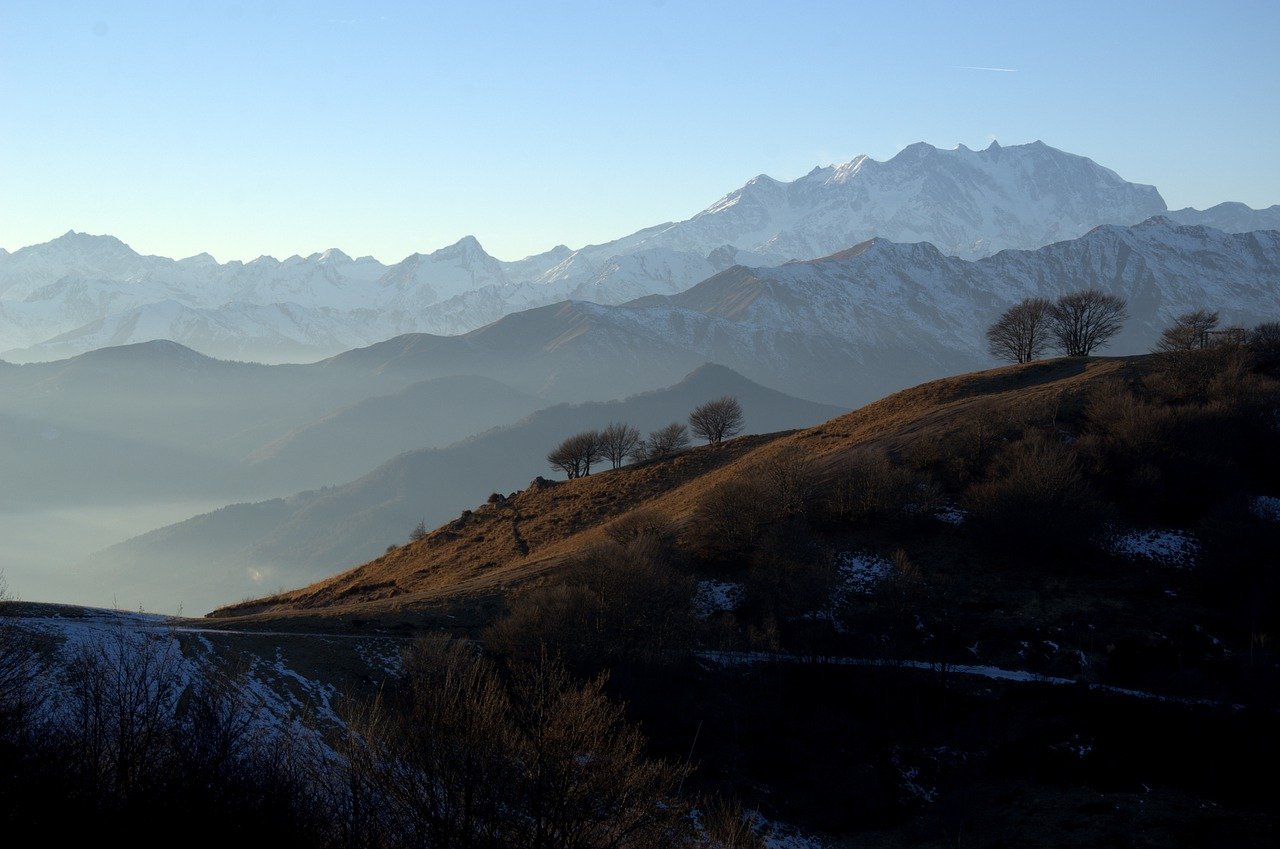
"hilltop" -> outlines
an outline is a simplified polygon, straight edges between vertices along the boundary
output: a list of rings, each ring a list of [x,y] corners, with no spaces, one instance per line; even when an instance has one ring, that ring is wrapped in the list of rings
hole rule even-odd
[[[1065,359],[1002,368],[935,381],[900,392],[814,427],[797,431],[741,437],[721,446],[700,446],[669,460],[646,463],[568,481],[535,481],[531,486],[493,504],[484,504],[435,530],[425,538],[400,547],[364,565],[308,587],[263,600],[223,608],[214,615],[288,615],[303,611],[345,612],[357,606],[362,614],[437,602],[455,595],[490,592],[555,568],[567,555],[596,541],[608,523],[631,511],[656,508],[687,529],[701,498],[712,488],[771,456],[797,447],[813,460],[820,473],[829,477],[840,461],[865,448],[899,451],[906,442],[924,439],[943,440],[970,424],[968,413],[978,408],[1028,406],[1049,402],[1079,406],[1090,390],[1107,381],[1137,375],[1148,365],[1148,357],[1082,359]]]

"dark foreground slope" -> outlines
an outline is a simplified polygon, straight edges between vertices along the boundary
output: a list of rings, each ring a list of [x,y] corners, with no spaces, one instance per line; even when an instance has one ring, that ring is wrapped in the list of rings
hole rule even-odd
[[[748,438],[580,480],[536,486],[462,517],[385,556],[310,587],[220,611],[224,628],[442,627],[476,636],[492,655],[523,663],[545,646],[583,676],[609,669],[612,691],[642,720],[655,750],[699,766],[690,786],[736,794],[766,815],[856,846],[1162,846],[1265,845],[1275,834],[1274,781],[1252,779],[1280,753],[1280,661],[1265,635],[1280,627],[1280,586],[1273,553],[1280,547],[1280,388],[1274,363],[1243,349],[1222,349],[1176,358],[1057,360],[936,381],[800,432]]]

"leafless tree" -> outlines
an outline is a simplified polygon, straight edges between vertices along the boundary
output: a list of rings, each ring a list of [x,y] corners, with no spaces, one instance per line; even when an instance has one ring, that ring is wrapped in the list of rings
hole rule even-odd
[[[610,423],[600,433],[604,458],[610,461],[614,469],[619,468],[632,453],[641,440],[640,432],[635,428],[624,423]]]
[[[166,756],[172,751],[173,715],[183,684],[181,672],[181,655],[176,642],[165,635],[135,632],[120,626],[108,635],[81,648],[66,665],[71,705],[62,730],[91,788],[124,799],[154,783],[166,766]]]
[[[689,415],[689,425],[695,435],[706,440],[708,444],[719,444],[725,439],[733,437],[742,431],[744,418],[741,406],[735,397],[727,395],[705,403],[695,408]]]
[[[0,743],[15,737],[23,737],[33,731],[32,723],[43,701],[44,693],[41,683],[45,676],[44,665],[31,636],[0,615]],[[9,600],[5,578],[0,574],[0,603]]]
[[[571,479],[590,475],[590,466],[604,458],[604,447],[601,435],[598,431],[584,431],[567,438],[546,456],[552,468],[562,470]]]
[[[1211,334],[1219,324],[1219,314],[1215,311],[1198,309],[1178,316],[1171,325],[1163,330],[1155,351],[1161,353],[1170,353],[1205,349],[1211,344]]]
[[[659,459],[669,457],[688,448],[690,444],[687,426],[676,422],[672,423],[658,430],[651,432],[646,442],[646,459]]]
[[[626,721],[621,707],[611,702],[604,693],[604,675],[582,686],[575,683],[562,666],[544,652],[538,661],[515,670],[512,692],[519,761],[523,766],[517,797],[521,815],[509,819],[509,845],[542,849],[573,849],[577,847],[614,847],[632,849],[677,843],[688,826],[684,808],[674,797],[686,769],[644,757],[645,738]]]
[[[1049,326],[1050,334],[1064,354],[1071,357],[1089,356],[1095,349],[1104,345],[1121,330],[1127,317],[1126,303],[1123,298],[1105,293],[1097,289],[1087,289],[1063,295],[1049,309]]]
[[[1046,298],[1027,298],[1006,310],[987,330],[988,347],[992,356],[1020,363],[1029,362],[1041,356],[1049,345],[1049,313],[1052,303]]]
[[[685,770],[644,758],[644,739],[605,695],[603,677],[581,686],[543,650],[532,663],[515,665],[508,680],[470,644],[434,636],[418,643],[406,654],[405,679],[393,705],[377,699],[362,711],[352,712],[344,758],[348,772],[348,845],[455,849],[466,847],[531,847],[535,849],[573,849],[596,846],[635,849],[679,841],[686,828],[685,807],[674,796]]]

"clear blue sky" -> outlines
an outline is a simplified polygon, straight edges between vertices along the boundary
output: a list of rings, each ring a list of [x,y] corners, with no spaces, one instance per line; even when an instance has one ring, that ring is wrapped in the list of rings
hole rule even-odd
[[[883,160],[914,140],[947,147],[1036,140],[1091,157],[1133,181],[1156,184],[1174,208],[1238,199],[1256,207],[1280,202],[1280,2],[931,3],[779,2],[498,3],[286,2],[82,2],[6,0],[0,8],[0,245],[11,250],[73,230],[116,234],[140,251],[183,257],[206,249],[221,260],[311,252],[333,246],[391,261],[475,234],[491,253],[508,260],[564,243],[577,247],[692,214],[762,171],[784,180],[864,152]]]

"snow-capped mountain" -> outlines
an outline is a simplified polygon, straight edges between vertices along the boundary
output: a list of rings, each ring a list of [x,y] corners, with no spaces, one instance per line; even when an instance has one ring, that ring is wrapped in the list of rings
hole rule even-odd
[[[983,330],[1008,306],[1029,295],[1053,296],[1092,285],[1127,298],[1130,316],[1124,333],[1104,352],[1139,353],[1149,350],[1168,321],[1180,312],[1201,307],[1219,310],[1227,323],[1251,324],[1275,318],[1280,296],[1280,231],[1228,234],[1212,228],[1180,225],[1163,216],[1129,227],[1105,224],[1076,239],[1029,251],[1006,251],[976,261],[947,256],[930,244],[873,239],[824,259],[760,268],[732,267],[675,296],[652,296],[614,307],[573,300],[512,314],[491,325],[459,337],[407,336],[342,355],[333,361],[380,373],[487,374],[550,398],[582,400],[661,386],[692,363],[719,362],[761,383],[825,403],[853,406],[927,379],[989,366]]]
[[[48,359],[88,350],[94,346],[170,338],[209,353],[268,361],[309,360],[406,332],[454,335],[476,329],[514,312],[571,299],[611,306],[650,295],[674,295],[732,265],[766,268],[832,254],[870,239],[932,243],[942,255],[973,260],[1007,249],[1031,249],[1082,235],[1100,224],[1133,224],[1165,211],[1165,203],[1154,187],[1130,183],[1093,161],[1038,143],[943,150],[918,142],[883,163],[864,156],[783,182],[761,175],[687,220],[650,227],[609,243],[572,250],[564,246],[514,262],[498,261],[471,236],[430,254],[414,254],[389,267],[370,257],[353,259],[337,249],[302,257],[219,263],[206,254],[179,260],[139,255],[114,237],[71,233],[47,243],[0,255],[0,356],[15,361]],[[1235,203],[1170,213],[1175,220],[1239,232],[1280,226],[1280,206],[1256,211]]]
[[[1198,210],[1189,207],[1167,213],[1168,217],[1182,224],[1203,225],[1230,232],[1245,232],[1257,230],[1271,230],[1280,229],[1280,204],[1261,209],[1253,209],[1244,204],[1235,202],[1225,202],[1203,210]]]

